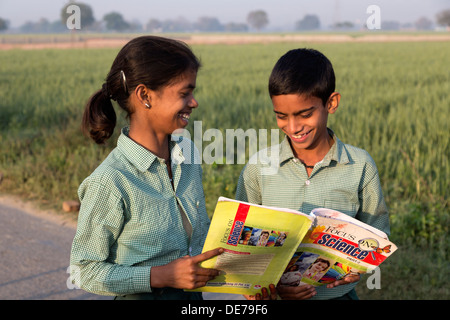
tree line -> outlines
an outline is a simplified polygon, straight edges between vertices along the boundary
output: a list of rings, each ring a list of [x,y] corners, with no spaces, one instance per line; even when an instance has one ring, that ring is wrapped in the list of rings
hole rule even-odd
[[[193,32],[197,31],[204,32],[246,32],[252,29],[260,30],[266,27],[270,23],[266,11],[258,10],[250,12],[247,16],[247,23],[235,23],[233,22],[222,24],[217,18],[204,16],[199,18],[194,23],[182,17],[163,20],[151,18],[144,24],[137,21],[127,21],[120,12],[113,11],[104,15],[100,21],[95,19],[93,10],[90,5],[71,1],[62,8],[60,14],[60,19],[55,21],[50,21],[45,18],[41,18],[37,21],[28,21],[19,27],[19,31],[25,33],[54,33],[67,32],[66,22],[71,14],[67,12],[68,6],[75,5],[80,8],[81,31],[102,32],[106,31],[117,32],[137,32],[141,31],[158,32]],[[0,31],[7,30],[9,26],[9,21],[0,17]]]
[[[66,12],[69,5],[76,5],[80,8],[81,18],[81,27],[82,31],[101,32],[105,31],[116,32],[206,32],[247,32],[252,30],[261,31],[269,25],[269,18],[267,12],[260,10],[250,11],[247,16],[246,23],[239,23],[231,22],[223,24],[215,17],[203,16],[192,22],[182,17],[174,19],[167,19],[163,20],[155,18],[151,18],[144,24],[137,21],[127,21],[120,12],[113,11],[104,15],[101,20],[95,20],[94,13],[92,7],[87,4],[75,2],[71,1],[61,9],[60,19],[52,22],[45,18],[42,18],[35,22],[28,21],[19,28],[20,32],[27,33],[54,33],[67,32],[66,22],[70,14]],[[420,30],[429,30],[433,28],[434,22],[424,16],[413,23],[402,25],[395,21],[382,21],[382,29],[387,30],[395,30],[403,28],[408,28]],[[319,30],[322,26],[319,17],[313,14],[306,14],[303,18],[295,22],[294,30],[303,31]],[[436,24],[450,29],[450,9],[438,13],[436,16]],[[354,29],[356,26],[350,21],[335,22],[330,28],[336,30]],[[8,21],[0,17],[0,31],[7,30],[9,25]]]

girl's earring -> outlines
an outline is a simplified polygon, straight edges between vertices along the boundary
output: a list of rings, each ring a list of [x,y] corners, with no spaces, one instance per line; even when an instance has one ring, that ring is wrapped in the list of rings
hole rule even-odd
[[[145,106],[149,109],[152,107],[148,104],[150,103],[145,103]]]

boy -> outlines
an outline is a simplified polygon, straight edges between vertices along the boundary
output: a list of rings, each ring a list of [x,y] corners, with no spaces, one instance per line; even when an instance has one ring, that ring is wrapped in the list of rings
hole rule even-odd
[[[268,170],[268,165],[263,163],[248,163],[241,173],[236,192],[236,199],[248,202],[270,206],[291,208],[308,214],[313,208],[324,207],[340,211],[371,225],[389,234],[389,217],[382,193],[377,168],[367,151],[342,143],[327,126],[328,114],[336,113],[341,95],[335,91],[335,75],[330,61],[320,52],[310,49],[296,49],[288,52],[276,63],[269,80],[269,90],[278,126],[286,135],[281,144],[262,151],[272,159],[276,159],[277,170]],[[277,291],[281,299],[358,299],[354,288],[360,276],[348,276],[332,284],[315,288],[309,285],[303,285],[298,287],[278,286]],[[273,169],[274,163],[269,166]]]

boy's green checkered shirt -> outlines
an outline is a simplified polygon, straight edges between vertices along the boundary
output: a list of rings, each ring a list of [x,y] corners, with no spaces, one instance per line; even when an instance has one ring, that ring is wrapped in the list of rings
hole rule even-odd
[[[250,161],[243,170],[239,179],[236,195],[237,200],[269,206],[289,208],[309,214],[313,209],[321,207],[332,209],[345,213],[379,229],[388,234],[390,232],[388,211],[382,194],[377,167],[367,151],[342,143],[330,129],[329,133],[333,135],[334,144],[322,161],[316,164],[310,176],[308,176],[305,166],[294,156],[287,137],[279,145],[260,151],[258,159],[267,159],[263,161]],[[356,284],[351,284],[328,289],[324,286],[316,287],[317,293],[314,299],[327,299],[339,297],[344,295],[354,288]]]
[[[198,152],[190,140],[181,138],[170,142],[174,188],[172,188],[165,162],[128,137],[129,128],[124,128],[118,140],[117,146],[97,169],[81,184],[78,192],[81,202],[77,231],[73,242],[71,254],[71,277],[75,284],[87,291],[104,295],[125,295],[152,291],[150,277],[152,266],[163,265],[188,254],[195,255],[200,254],[209,226],[209,220],[206,211],[202,181],[202,168],[197,160]],[[180,210],[184,211],[188,221],[182,217]]]

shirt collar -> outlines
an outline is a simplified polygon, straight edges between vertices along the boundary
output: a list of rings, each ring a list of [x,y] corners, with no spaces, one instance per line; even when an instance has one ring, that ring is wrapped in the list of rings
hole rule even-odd
[[[322,165],[329,165],[333,160],[340,164],[345,164],[349,162],[349,159],[346,151],[345,150],[345,145],[340,140],[334,133],[330,128],[328,131],[333,138],[334,142],[335,142],[330,149],[322,161]],[[280,144],[280,155],[279,162],[280,160],[280,165],[287,160],[294,159],[294,155],[287,135],[283,140]]]
[[[129,127],[123,128],[118,140],[117,147],[122,153],[139,171],[144,172],[148,170],[153,163],[153,162],[159,158],[147,149],[134,141],[129,137]],[[182,139],[179,137],[172,136],[169,142],[169,146],[171,154],[171,159],[173,164],[180,164],[186,160],[183,154],[182,149],[178,144]]]

